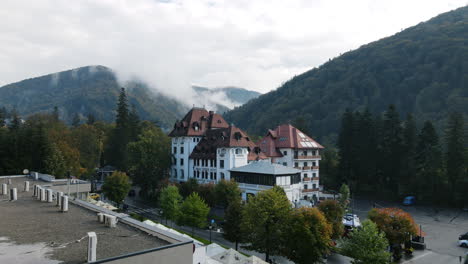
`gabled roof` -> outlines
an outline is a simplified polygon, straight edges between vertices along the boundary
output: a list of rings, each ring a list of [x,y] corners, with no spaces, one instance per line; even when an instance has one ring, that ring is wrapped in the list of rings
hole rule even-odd
[[[224,120],[222,116],[211,111],[208,112],[205,108],[192,108],[184,117],[181,121],[176,122],[173,129],[169,134],[170,137],[193,136],[203,136],[208,130],[212,129],[221,128],[225,128],[229,127],[228,123]]]
[[[246,133],[240,129],[234,126],[230,126],[227,128],[223,128],[208,130],[203,138],[192,151],[190,158],[195,159],[216,159],[216,149],[219,148],[246,147],[249,151],[248,160],[265,159],[267,158],[260,150],[254,142],[250,140],[250,139]]]
[[[279,151],[280,148],[305,149],[321,149],[325,148],[313,139],[298,129],[289,124],[284,124],[279,126],[274,130],[269,130],[266,136],[261,139],[257,142],[258,145],[265,154],[269,157],[282,157],[282,155]]]
[[[258,160],[260,161],[255,161],[250,163],[247,165],[231,169],[230,171],[233,172],[255,173],[257,174],[280,175],[288,175],[300,173],[301,171],[296,169],[284,166],[279,164],[273,163],[272,163],[268,160]]]

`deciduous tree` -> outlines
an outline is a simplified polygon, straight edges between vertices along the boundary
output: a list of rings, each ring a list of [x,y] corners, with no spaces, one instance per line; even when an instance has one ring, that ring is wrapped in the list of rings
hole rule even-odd
[[[318,209],[323,213],[327,220],[332,226],[332,231],[333,231],[331,236],[334,240],[342,236],[344,230],[342,221],[343,221],[344,210],[340,204],[335,200],[326,200],[324,201],[323,201],[319,204]]]
[[[243,241],[244,237],[241,227],[242,219],[243,205],[240,199],[234,199],[230,201],[225,213],[224,220],[225,218],[225,223],[223,226],[223,232],[224,230],[223,237],[228,240],[235,243],[235,249],[238,250],[238,244]]]
[[[118,171],[114,171],[111,175],[106,178],[104,183],[102,187],[103,192],[106,196],[108,198],[112,201],[118,204],[121,204],[128,193],[131,187],[130,180],[126,173]]]
[[[180,213],[178,219],[178,224],[187,226],[192,227],[192,235],[193,235],[195,227],[202,228],[206,226],[207,222],[207,216],[209,212],[209,208],[200,196],[196,193],[191,193],[185,200],[182,204],[180,209]]]
[[[239,188],[238,183],[233,180],[227,181],[223,179],[224,180],[222,180],[216,184],[215,188],[216,204],[226,208],[229,206],[230,202],[235,201],[241,200],[241,192]]]
[[[289,201],[282,191],[281,192],[274,188],[271,189],[259,192],[257,196],[253,197],[246,205],[242,217],[242,231],[245,235],[245,239],[248,244],[247,248],[266,254],[266,260],[267,262],[271,254],[281,254],[281,241],[284,237],[284,227],[286,227],[289,215],[292,209]]]
[[[283,240],[282,251],[282,255],[298,264],[315,263],[321,263],[323,256],[329,252],[331,244],[332,227],[330,223],[328,223],[322,212],[316,208],[302,208],[293,210],[282,233],[284,237],[282,240],[278,240],[279,245]]]
[[[180,211],[180,204],[182,200],[182,196],[179,193],[179,189],[175,186],[169,186],[161,190],[159,201],[160,206],[163,211],[163,216],[167,219],[174,221],[176,221]]]
[[[369,220],[365,220],[362,224],[362,228],[356,229],[352,231],[347,239],[344,239],[339,242],[340,246],[339,252],[354,259],[350,263],[357,264],[384,264],[389,263],[390,254],[387,250],[388,246],[388,242],[383,232],[379,232],[376,224]]]

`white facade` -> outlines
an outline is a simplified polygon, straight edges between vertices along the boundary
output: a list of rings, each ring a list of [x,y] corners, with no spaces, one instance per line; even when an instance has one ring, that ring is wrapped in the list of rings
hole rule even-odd
[[[175,137],[170,141],[172,141],[171,148],[171,153],[173,156],[173,164],[171,170],[171,175],[173,180],[182,181],[187,181],[188,177],[193,177],[193,162],[189,158],[190,154],[201,139],[201,137]]]
[[[318,149],[303,149],[297,150],[290,148],[281,148],[279,150],[284,157],[275,158],[274,163],[280,164],[284,166],[291,167],[301,170],[301,199],[318,199],[320,191],[319,188],[319,163],[321,159],[320,154]]]

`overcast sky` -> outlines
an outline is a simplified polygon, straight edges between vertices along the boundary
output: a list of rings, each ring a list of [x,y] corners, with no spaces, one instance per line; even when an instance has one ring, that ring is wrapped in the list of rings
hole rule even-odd
[[[1,0],[0,13],[0,85],[41,75],[88,65],[103,65],[116,69],[123,79],[136,74],[164,91],[183,97],[188,86],[193,83],[211,87],[233,85],[263,92],[274,89],[293,76],[320,65],[329,59],[364,44],[392,34],[442,13],[467,5],[467,0],[286,0],[185,0],[166,1],[146,0],[29,0]]]

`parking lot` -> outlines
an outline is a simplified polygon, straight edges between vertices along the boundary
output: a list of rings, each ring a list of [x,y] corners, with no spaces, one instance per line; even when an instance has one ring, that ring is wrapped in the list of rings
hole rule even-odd
[[[425,234],[425,240],[428,250],[424,251],[416,251],[413,259],[404,263],[445,263],[443,264],[459,263],[459,257],[464,255],[468,252],[468,248],[462,248],[458,246],[458,236],[464,233],[468,232],[468,212],[464,212],[460,210],[441,208],[435,209],[431,207],[423,206],[405,206],[394,203],[375,201],[377,207],[398,207],[410,213],[418,224],[422,225],[422,230]],[[364,200],[355,200],[354,205],[354,211],[361,219],[361,221],[367,218],[367,212],[373,207],[374,201]]]

